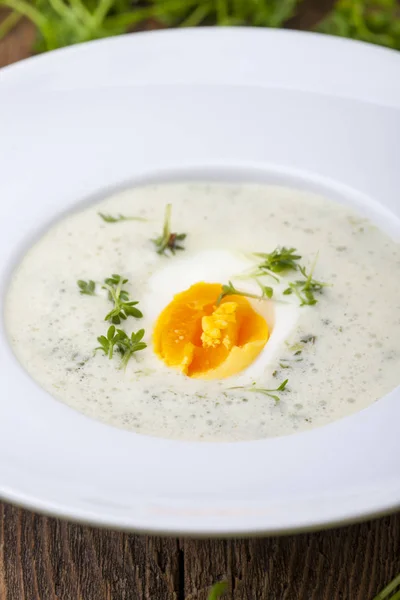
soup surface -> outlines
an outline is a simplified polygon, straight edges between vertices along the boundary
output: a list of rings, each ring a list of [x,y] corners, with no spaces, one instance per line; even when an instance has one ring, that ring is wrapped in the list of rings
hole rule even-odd
[[[393,389],[399,382],[400,362],[400,246],[365,219],[345,207],[312,194],[281,187],[248,184],[184,183],[151,185],[120,192],[55,224],[28,252],[14,274],[6,302],[6,324],[15,353],[30,375],[57,399],[87,415],[111,425],[146,434],[176,439],[218,441],[249,440],[292,433],[323,425],[362,409]],[[170,231],[163,230],[166,205],[171,207]],[[131,333],[144,329],[143,333],[131,340]],[[206,309],[199,299],[210,296]]]

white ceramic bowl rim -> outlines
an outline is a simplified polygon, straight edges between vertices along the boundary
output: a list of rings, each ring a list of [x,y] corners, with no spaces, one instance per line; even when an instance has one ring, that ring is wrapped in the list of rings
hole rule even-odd
[[[0,195],[2,199],[0,284],[3,299],[12,269],[21,255],[44,227],[80,201],[127,182],[176,177],[222,177],[285,182],[323,191],[370,214],[391,233],[399,233],[399,207],[400,54],[359,43],[310,34],[253,29],[202,29],[132,35],[86,44],[34,58],[0,71]],[[0,497],[33,509],[101,525],[143,531],[205,535],[276,533],[309,529],[360,519],[400,508],[400,435],[400,391],[396,390],[366,410],[321,429],[286,437],[238,444],[202,444],[168,441],[134,434],[97,423],[54,401],[26,375],[9,348],[2,322],[0,340]]]

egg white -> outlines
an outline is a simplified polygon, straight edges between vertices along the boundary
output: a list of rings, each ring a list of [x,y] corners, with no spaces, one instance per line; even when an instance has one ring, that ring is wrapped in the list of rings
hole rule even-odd
[[[224,283],[248,269],[251,264],[247,259],[238,254],[224,250],[215,249],[203,251],[192,255],[181,256],[177,255],[170,259],[165,259],[163,268],[155,272],[148,281],[148,292],[143,299],[143,304],[146,308],[146,314],[154,323],[162,311],[173,299],[176,294],[184,291],[194,284],[203,281],[209,283]]]
[[[241,280],[240,276],[254,266],[253,262],[241,254],[221,249],[213,249],[200,252],[190,256],[175,257],[164,264],[163,268],[154,273],[148,281],[148,290],[143,300],[143,306],[146,306],[146,318],[152,331],[158,317],[163,310],[172,300],[175,295],[187,289],[192,285],[203,281],[209,283],[219,283],[223,284],[232,281],[238,289],[255,294],[260,294],[260,288],[254,280],[250,279]],[[276,368],[281,350],[297,323],[301,311],[289,296],[282,301],[282,286],[276,283],[270,278],[264,282],[274,288],[274,295],[272,299],[258,300],[249,299],[254,309],[264,317],[270,330],[270,336],[264,348],[255,360],[243,371],[227,379],[242,385],[249,385],[267,373],[271,372]]]

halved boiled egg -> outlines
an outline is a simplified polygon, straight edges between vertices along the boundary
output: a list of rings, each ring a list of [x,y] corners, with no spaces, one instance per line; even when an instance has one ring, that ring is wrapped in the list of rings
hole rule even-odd
[[[238,253],[223,249],[209,249],[177,257],[166,263],[147,280],[148,291],[144,299],[146,328],[151,328],[153,336],[153,346],[155,353],[168,367],[180,371],[191,378],[216,379],[235,376],[237,384],[246,385],[263,376],[267,371],[276,369],[280,353],[284,348],[284,343],[296,325],[300,309],[291,297],[285,296],[277,289],[272,300],[267,299],[259,300],[242,296],[226,296],[218,306],[217,300],[223,285],[232,280],[237,288],[256,295],[260,292],[257,282],[250,280],[238,280],[238,276],[254,267],[254,262]]]
[[[217,301],[222,289],[222,284],[200,282],[175,296],[172,301],[162,312],[157,321],[153,335],[154,350],[168,366],[177,368],[189,376],[205,379],[216,379],[228,377],[243,370],[251,364],[264,347],[269,337],[268,325],[264,318],[254,310],[249,301],[243,296],[234,295],[223,298],[218,305]]]

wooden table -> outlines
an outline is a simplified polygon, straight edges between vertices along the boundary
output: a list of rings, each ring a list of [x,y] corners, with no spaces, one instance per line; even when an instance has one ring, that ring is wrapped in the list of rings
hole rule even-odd
[[[154,538],[96,529],[42,516],[4,504],[0,504],[0,600],[206,600],[209,585],[224,577],[231,584],[227,600],[369,600],[400,571],[400,514],[331,531],[278,538],[222,541]],[[0,67],[29,55],[33,36],[32,28],[22,21],[13,33],[0,44]]]

